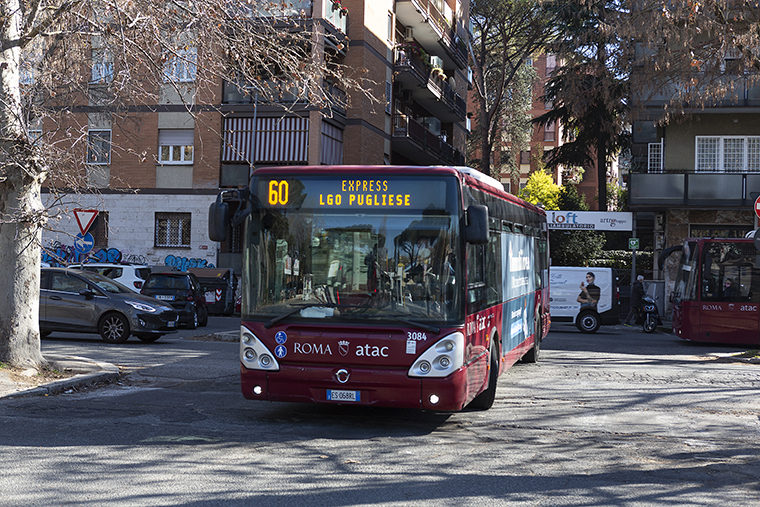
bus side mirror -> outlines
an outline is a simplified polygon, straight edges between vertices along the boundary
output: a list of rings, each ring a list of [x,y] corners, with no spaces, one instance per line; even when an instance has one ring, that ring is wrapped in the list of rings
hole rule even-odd
[[[467,224],[465,230],[465,238],[468,243],[475,244],[487,244],[489,240],[488,229],[488,208],[483,205],[470,205],[466,211],[466,218]]]
[[[229,222],[229,205],[222,200],[222,194],[219,194],[216,201],[210,205],[208,225],[209,231],[208,230],[209,237],[212,241],[223,242],[227,240],[227,230]]]

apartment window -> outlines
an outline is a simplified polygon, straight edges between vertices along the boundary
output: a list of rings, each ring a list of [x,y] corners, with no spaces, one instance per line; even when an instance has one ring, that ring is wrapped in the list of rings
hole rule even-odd
[[[520,164],[523,165],[530,164],[530,151],[521,151],[520,154]]]
[[[554,70],[556,66],[556,56],[554,55],[546,55],[546,76],[548,77],[551,75]]]
[[[725,172],[729,173],[760,172],[760,137],[756,136],[696,136],[696,162],[695,171],[700,172]]]
[[[648,173],[659,173],[663,172],[663,152],[661,143],[648,143]]]
[[[164,66],[164,82],[194,82],[196,77],[197,52],[197,48],[193,47],[194,48],[180,49],[169,55]]]
[[[183,130],[159,130],[159,161],[163,164],[192,164],[194,151],[194,130],[185,129]]]
[[[103,84],[112,82],[113,76],[114,66],[111,55],[105,50],[101,49],[97,50],[92,50],[91,84]]]
[[[97,165],[108,165],[110,162],[111,146],[111,130],[88,130],[88,137],[87,163]]]
[[[544,141],[554,141],[555,139],[555,123],[553,122],[551,123],[546,125],[544,129]]]
[[[388,12],[387,29],[387,39],[389,42],[393,42],[394,25],[393,18],[393,14],[392,12]]]
[[[157,212],[155,215],[155,247],[175,247],[190,248],[191,226],[191,213],[179,213]]]

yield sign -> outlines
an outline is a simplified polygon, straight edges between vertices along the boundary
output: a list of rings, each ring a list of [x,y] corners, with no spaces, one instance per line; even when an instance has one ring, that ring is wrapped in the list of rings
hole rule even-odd
[[[73,211],[82,235],[84,236],[92,225],[96,218],[99,212],[98,210],[89,210],[75,209]]]

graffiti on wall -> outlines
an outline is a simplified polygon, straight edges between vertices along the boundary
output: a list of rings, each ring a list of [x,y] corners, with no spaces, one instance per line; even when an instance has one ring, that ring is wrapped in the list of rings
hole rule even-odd
[[[116,248],[102,248],[96,251],[85,253],[77,251],[73,245],[65,245],[59,242],[54,242],[49,246],[42,249],[42,262],[54,266],[60,266],[64,267],[73,264],[89,262],[94,263],[120,263],[149,264],[146,256],[138,254],[124,253]],[[185,271],[189,268],[215,268],[213,264],[202,258],[195,258],[179,257],[172,255],[167,255],[164,260],[164,265],[175,267],[181,271]]]
[[[173,255],[168,255],[164,260],[165,265],[169,266],[173,266],[177,268],[181,271],[186,271],[190,268],[214,268],[214,264],[208,263],[206,259],[198,258],[177,257]]]

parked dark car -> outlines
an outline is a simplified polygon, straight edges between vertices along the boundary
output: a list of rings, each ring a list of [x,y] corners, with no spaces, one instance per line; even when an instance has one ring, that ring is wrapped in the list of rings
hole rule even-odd
[[[199,326],[206,326],[208,321],[208,310],[203,290],[196,276],[191,273],[175,271],[152,272],[145,281],[141,290],[141,294],[153,297],[172,306],[179,313],[179,322],[186,325],[190,329],[194,329]]]
[[[152,298],[137,294],[122,284],[96,273],[80,270],[71,270],[63,268],[42,268],[41,273],[39,320],[41,335],[46,336],[55,331],[94,333],[99,333],[104,341],[111,343],[124,343],[132,334],[144,342],[152,342],[164,335],[176,332],[179,318],[178,313],[170,306]]]

